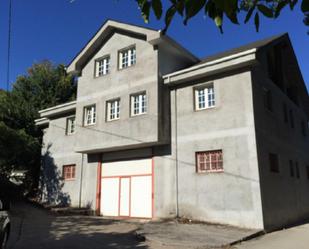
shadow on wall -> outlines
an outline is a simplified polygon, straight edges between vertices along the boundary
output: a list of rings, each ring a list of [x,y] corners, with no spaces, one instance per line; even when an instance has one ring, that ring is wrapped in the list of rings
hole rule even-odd
[[[70,205],[71,201],[69,194],[62,191],[64,185],[64,181],[62,177],[61,172],[55,164],[53,157],[51,156],[50,149],[53,144],[48,144],[45,152],[42,156],[41,165],[40,180],[39,184],[40,188],[40,201],[45,204],[50,205],[56,205],[61,207]]]

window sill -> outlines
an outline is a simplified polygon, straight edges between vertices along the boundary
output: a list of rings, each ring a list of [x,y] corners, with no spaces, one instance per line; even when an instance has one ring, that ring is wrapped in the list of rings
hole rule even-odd
[[[118,71],[122,71],[127,69],[134,68],[135,67],[137,63],[134,64],[127,67],[121,68],[118,67]]]
[[[130,118],[138,117],[142,116],[147,115],[147,111],[146,113],[136,114],[132,114],[131,113]]]
[[[195,173],[200,174],[213,174],[220,173],[224,173],[224,170],[211,170],[207,171],[198,171]]]
[[[108,123],[120,120],[120,118],[115,118],[117,119],[107,120],[106,119],[106,123]]]
[[[101,75],[102,76],[94,76],[94,79],[99,79],[104,77],[110,75],[110,71],[109,73]]]
[[[69,181],[70,182],[75,181],[75,178],[67,178],[69,179],[64,179],[64,181]]]
[[[89,124],[85,125],[87,124],[83,125],[84,128],[94,126],[97,124],[95,123],[93,124]]]
[[[76,132],[72,133],[67,133],[66,136],[71,136],[75,135]]]
[[[195,108],[195,112],[203,111],[213,109],[219,108],[216,106],[211,106],[213,107],[209,107],[198,109]]]

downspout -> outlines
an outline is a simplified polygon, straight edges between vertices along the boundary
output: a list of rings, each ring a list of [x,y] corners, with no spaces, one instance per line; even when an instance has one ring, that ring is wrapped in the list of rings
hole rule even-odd
[[[177,104],[177,89],[175,88],[175,108],[175,148],[176,146],[175,151],[176,168],[175,171],[176,169],[175,175],[176,173],[176,216],[178,219],[179,215],[179,173],[178,156],[178,127]]]
[[[82,152],[82,157],[81,168],[80,181],[80,185],[79,200],[79,208],[81,208],[81,204],[82,200],[81,201],[82,195],[82,190],[83,174],[83,169],[84,159],[84,155]]]

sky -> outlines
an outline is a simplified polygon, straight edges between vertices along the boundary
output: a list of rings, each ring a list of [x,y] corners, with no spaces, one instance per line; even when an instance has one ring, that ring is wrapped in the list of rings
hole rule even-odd
[[[67,65],[107,19],[111,19],[157,29],[164,29],[163,20],[158,21],[152,16],[149,24],[144,23],[136,4],[134,0],[12,0],[12,18],[10,79],[10,88],[18,76],[26,74],[29,67],[34,63],[38,63],[44,60],[49,60],[56,64],[62,63]],[[309,88],[309,36],[307,32],[308,28],[303,25],[303,15],[300,10],[300,3],[293,11],[286,9],[277,20],[269,19],[262,17],[260,30],[257,34],[252,20],[247,24],[233,25],[226,19],[224,23],[224,34],[221,34],[210,19],[204,17],[202,13],[189,21],[188,25],[184,26],[180,17],[174,19],[167,34],[193,53],[201,58],[271,36],[288,32],[294,48],[304,79]],[[8,18],[9,0],[0,0],[0,89],[6,89],[7,54],[8,48]],[[164,0],[165,4],[169,1]]]

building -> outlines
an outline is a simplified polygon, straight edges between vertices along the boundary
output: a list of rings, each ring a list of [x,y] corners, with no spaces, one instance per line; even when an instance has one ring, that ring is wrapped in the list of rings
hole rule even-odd
[[[309,178],[308,127],[309,101],[307,91],[291,43],[287,34],[267,39],[200,60],[169,37],[159,31],[108,20],[67,67],[67,71],[78,76],[78,88],[76,101],[39,111],[41,118],[35,122],[44,130],[43,147],[42,181],[43,200],[51,202],[69,203],[74,206],[88,206],[101,215],[116,217],[161,218],[180,216],[198,220],[244,227],[271,230],[309,216]]]

